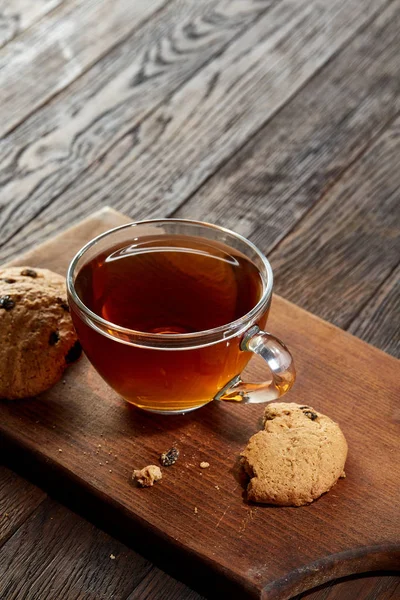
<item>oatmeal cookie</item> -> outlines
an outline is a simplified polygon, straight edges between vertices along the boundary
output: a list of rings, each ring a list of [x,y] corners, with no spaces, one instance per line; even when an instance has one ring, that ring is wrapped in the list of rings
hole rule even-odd
[[[249,500],[257,502],[286,506],[299,506],[310,503],[331,488],[340,477],[345,477],[344,468],[347,455],[347,444],[344,436],[337,423],[308,406],[291,403],[270,403],[265,410],[264,421],[264,429],[251,437],[247,446],[241,455],[243,465],[250,478],[247,490]]]
[[[66,296],[65,278],[46,269],[26,267],[8,267],[0,270],[0,398],[15,399],[37,395],[54,385],[61,377],[68,364],[78,359],[81,351],[69,312]]]

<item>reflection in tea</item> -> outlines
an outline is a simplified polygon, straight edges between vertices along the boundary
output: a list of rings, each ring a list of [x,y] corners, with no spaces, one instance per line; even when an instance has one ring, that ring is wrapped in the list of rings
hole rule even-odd
[[[145,237],[128,245],[115,246],[97,255],[81,268],[75,280],[75,288],[79,297],[90,310],[114,324],[138,331],[152,333],[177,334],[199,332],[225,325],[242,317],[258,303],[263,293],[263,284],[258,270],[252,262],[241,253],[221,243],[197,237],[164,235],[156,237]],[[240,338],[225,340],[216,344],[183,351],[134,347],[102,335],[80,320],[73,310],[72,314],[78,333],[90,360],[110,385],[126,399],[138,406],[154,410],[188,410],[210,401],[227,382],[242,371],[252,355],[239,350]],[[265,313],[259,322],[261,328],[267,317]]]

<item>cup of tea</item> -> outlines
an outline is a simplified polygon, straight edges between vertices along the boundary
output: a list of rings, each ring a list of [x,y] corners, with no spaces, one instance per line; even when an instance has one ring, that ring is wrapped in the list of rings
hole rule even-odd
[[[91,363],[106,382],[127,401],[142,409],[163,414],[182,413],[196,409],[213,400],[227,400],[245,403],[257,403],[276,399],[288,391],[294,383],[295,373],[292,357],[284,344],[265,330],[272,295],[273,275],[269,262],[253,244],[240,235],[216,225],[187,220],[166,219],[144,221],[121,226],[100,235],[84,246],[71,261],[67,276],[67,286],[72,318],[83,348]],[[254,353],[260,355],[267,363],[267,380],[262,383],[245,383],[240,375]]]

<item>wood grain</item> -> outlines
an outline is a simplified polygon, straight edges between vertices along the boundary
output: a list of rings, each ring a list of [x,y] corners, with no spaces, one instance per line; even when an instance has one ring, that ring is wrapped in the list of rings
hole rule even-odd
[[[389,128],[347,172],[343,177],[308,214],[306,219],[290,234],[270,256],[275,273],[275,289],[287,298],[339,326],[346,328],[368,299],[374,296],[380,285],[398,264],[400,253],[400,213],[398,209],[398,190],[400,186],[400,174],[395,158],[400,153],[400,117]],[[264,233],[261,226],[251,238],[262,248]]]
[[[400,576],[383,573],[379,577],[372,575],[359,577],[352,579],[347,578],[326,584],[318,588],[297,596],[291,600],[357,600],[363,599],[376,600],[396,600],[400,587]],[[178,600],[201,600],[203,597],[154,567],[126,600]]]
[[[302,594],[294,600],[357,600],[361,599],[376,600],[395,600],[399,597],[400,587],[400,576],[396,575],[382,574],[379,578],[372,576],[366,576],[360,577],[350,580],[349,578],[335,583],[324,586],[320,589]]]
[[[203,600],[203,597],[193,590],[190,589],[182,583],[170,577],[163,572],[156,568],[153,568],[129,596],[126,600]]]
[[[0,52],[0,101],[1,111],[0,136],[3,136],[56,93],[65,88],[129,33],[164,4],[166,0],[141,0],[134,2],[127,0],[71,0],[61,6],[60,10],[50,13],[32,27],[22,38],[8,44]]]
[[[20,249],[36,240],[39,234],[37,228],[32,232],[24,225],[28,219],[40,214],[41,235],[49,235],[54,229],[54,221],[64,226],[72,217],[76,219],[109,202],[136,218],[169,214],[192,193],[261,126],[320,68],[387,3],[369,0],[361,5],[358,0],[326,2],[284,0],[275,6],[202,70],[185,84],[153,113],[124,136],[100,159],[91,165],[64,193],[43,205],[24,203],[15,208],[12,202],[3,217],[1,227],[2,239],[9,242],[14,233],[21,228]]]
[[[24,227],[89,166],[101,158],[106,150],[129,132],[131,136],[139,122],[190,76],[226,46],[230,41],[268,9],[271,0],[255,1],[243,0],[232,2],[208,0],[200,2],[178,0],[171,2],[109,53],[84,75],[30,117],[0,143],[0,181],[2,185],[0,229],[3,233],[2,245],[20,228]],[[64,208],[57,204],[57,223],[61,222]]]
[[[400,83],[398,75],[398,56],[400,52],[400,2],[395,2],[367,27],[319,73],[252,139],[189,200],[172,215],[176,217],[206,220],[231,228],[250,238],[259,227],[255,239],[262,244],[262,250],[268,255],[320,199],[324,202],[326,193],[333,184],[384,130],[400,110]],[[374,224],[370,220],[371,232]]]
[[[328,494],[310,506],[298,509],[251,506],[244,502],[236,464],[238,454],[252,434],[258,429],[263,408],[256,405],[244,407],[223,403],[213,403],[190,415],[166,418],[133,410],[111,391],[84,359],[67,372],[65,386],[61,383],[34,401],[10,402],[0,402],[0,426],[5,445],[13,452],[3,453],[11,463],[39,478],[42,484],[62,495],[67,503],[85,492],[88,505],[107,525],[125,533],[135,547],[176,576],[214,596],[237,593],[247,597],[279,600],[301,592],[327,580],[363,570],[399,568],[400,553],[396,503],[399,472],[392,453],[397,441],[398,361],[276,296],[272,308],[269,327],[287,342],[295,357],[299,377],[289,400],[310,404],[340,422],[349,443],[350,453],[346,468],[347,477]],[[180,461],[167,471],[159,485],[147,490],[136,488],[129,482],[133,467],[156,462],[160,452],[177,443],[181,451]],[[36,261],[43,266],[59,257],[59,271],[63,271],[68,257],[67,247],[54,240],[52,251],[50,245],[36,251]],[[89,221],[69,234],[75,246],[93,235]],[[108,214],[104,229],[122,221],[113,213]],[[211,463],[205,472],[197,467],[203,459]],[[249,375],[262,375],[253,365]],[[96,233],[100,218],[98,214],[95,221]],[[260,539],[269,540],[260,546]]]
[[[31,0],[0,0],[0,48],[27,29],[46,14],[61,4],[65,0],[36,0],[33,2]]]
[[[387,279],[351,323],[348,330],[355,335],[391,354],[400,358],[400,265],[392,272],[391,272]]]
[[[5,467],[0,466],[0,547],[9,539],[20,526],[43,501],[46,497],[46,494]]]
[[[47,499],[0,550],[0,597],[9,600],[54,600],[58,599],[73,600],[78,599],[92,600],[107,599],[124,600],[152,567],[149,563],[119,542],[102,532],[62,506]]]

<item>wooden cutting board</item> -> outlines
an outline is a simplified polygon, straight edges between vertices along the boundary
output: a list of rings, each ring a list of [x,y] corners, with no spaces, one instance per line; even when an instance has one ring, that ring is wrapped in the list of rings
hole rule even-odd
[[[280,508],[247,504],[243,496],[243,481],[237,458],[250,436],[260,428],[263,405],[243,406],[214,402],[197,411],[183,416],[159,416],[142,413],[127,404],[105,385],[85,358],[69,369],[64,378],[53,389],[35,399],[15,402],[0,401],[0,425],[3,461],[46,488],[52,494],[130,544],[169,572],[210,596],[284,599],[334,578],[365,571],[400,568],[398,430],[400,414],[400,371],[398,361],[275,295],[269,323],[270,330],[284,339],[294,354],[299,378],[286,400],[310,405],[339,421],[350,446],[345,479],[312,505],[300,508]],[[129,219],[107,208],[13,262],[45,267],[64,274],[71,257],[90,238]],[[134,487],[130,480],[133,469],[157,462],[160,453],[177,444],[181,453],[176,465],[163,469],[163,480],[150,489]],[[251,376],[262,378],[264,366],[252,361],[248,370]],[[211,463],[208,469],[199,469],[201,460]]]

